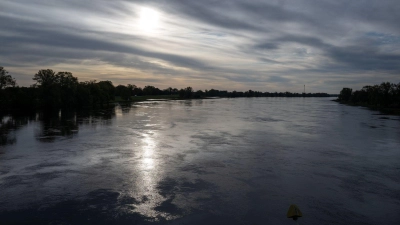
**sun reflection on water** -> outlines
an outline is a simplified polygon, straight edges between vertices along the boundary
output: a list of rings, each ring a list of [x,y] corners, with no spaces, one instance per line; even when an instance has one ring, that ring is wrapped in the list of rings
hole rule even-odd
[[[144,131],[142,134],[142,139],[138,149],[139,157],[138,163],[136,164],[134,169],[138,176],[135,187],[132,191],[132,195],[137,199],[141,200],[141,202],[135,205],[135,209],[133,211],[141,214],[149,218],[153,218],[155,222],[158,221],[160,217],[169,220],[175,218],[171,215],[158,211],[154,209],[166,200],[159,192],[157,185],[162,174],[161,173],[163,172],[159,165],[159,158],[157,158],[157,150],[159,145],[157,140],[159,134],[154,131]]]
[[[143,151],[142,156],[142,162],[141,160],[142,168],[146,171],[150,170],[148,169],[153,169],[155,168],[154,161],[154,150],[156,146],[156,144],[154,138],[151,136],[154,135],[154,132],[153,132],[149,134],[144,134],[144,137],[142,141],[143,145],[142,147]]]

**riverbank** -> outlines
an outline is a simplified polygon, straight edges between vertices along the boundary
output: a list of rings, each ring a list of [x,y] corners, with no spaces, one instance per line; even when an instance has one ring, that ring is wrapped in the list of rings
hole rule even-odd
[[[380,107],[372,105],[360,103],[354,103],[346,101],[341,101],[337,99],[331,100],[338,103],[351,106],[362,107],[368,108],[368,109],[381,112],[382,114],[395,115],[399,115],[400,117],[400,108]]]

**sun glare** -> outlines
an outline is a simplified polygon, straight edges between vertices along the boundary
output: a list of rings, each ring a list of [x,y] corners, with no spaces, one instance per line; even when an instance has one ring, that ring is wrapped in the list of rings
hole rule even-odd
[[[142,30],[148,32],[154,31],[158,26],[159,22],[159,13],[155,10],[148,8],[142,8],[139,15],[139,26],[141,29]]]

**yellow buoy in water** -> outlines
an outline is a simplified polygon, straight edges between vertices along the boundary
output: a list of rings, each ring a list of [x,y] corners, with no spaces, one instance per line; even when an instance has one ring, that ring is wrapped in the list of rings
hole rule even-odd
[[[291,204],[287,213],[287,217],[289,218],[293,218],[293,220],[297,220],[298,217],[302,217],[302,214],[298,206],[294,204],[292,204],[292,206]]]

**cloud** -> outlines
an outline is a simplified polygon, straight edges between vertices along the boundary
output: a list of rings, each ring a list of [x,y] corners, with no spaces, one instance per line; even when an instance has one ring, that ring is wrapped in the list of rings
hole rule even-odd
[[[263,62],[271,64],[280,64],[282,63],[275,60],[264,58],[259,58],[259,60],[261,60]]]
[[[84,76],[88,79],[99,75],[90,75],[90,71],[97,71],[96,67],[109,65],[109,70],[117,70],[116,74],[108,73],[109,79],[124,82],[128,79],[136,79],[141,82],[146,80],[171,86],[177,81],[184,86],[194,86],[191,82],[204,89],[217,82],[219,87],[238,87],[249,89],[267,87],[278,91],[282,88],[289,90],[297,85],[307,83],[318,92],[329,92],[334,93],[340,91],[342,83],[349,82],[357,89],[363,84],[362,77],[368,75],[368,81],[375,83],[384,81],[397,82],[400,69],[400,13],[400,5],[397,0],[367,1],[317,1],[295,0],[281,1],[275,0],[233,1],[197,0],[144,1],[99,1],[93,2],[73,0],[69,1],[17,0],[13,1],[3,1],[0,13],[0,63],[19,78],[25,80],[24,75],[33,73],[29,69],[43,67],[72,68],[78,71],[85,71]],[[153,33],[146,33],[136,25],[141,7],[150,7],[160,12],[160,27]]]
[[[3,54],[8,55],[30,55],[57,58],[55,59],[66,58],[71,58],[80,59],[90,57],[88,54],[81,55],[81,51],[92,51],[92,57],[97,58],[103,54],[102,52],[110,52],[147,57],[163,60],[171,63],[177,66],[187,67],[197,69],[207,69],[207,66],[203,63],[201,61],[180,55],[151,51],[128,45],[116,42],[118,35],[109,34],[110,39],[102,39],[102,33],[98,33],[89,35],[80,33],[69,32],[62,30],[54,30],[54,27],[48,27],[48,30],[36,29],[31,27],[39,27],[41,24],[32,22],[19,29],[19,31],[24,33],[24,35],[7,36],[0,36],[0,42],[7,43],[8,47],[4,47]],[[131,41],[140,40],[140,38],[133,36],[130,37]],[[25,48],[18,49],[18,46],[24,46]],[[56,49],[61,49],[61,51],[53,51]],[[109,62],[113,63],[112,58],[111,57]],[[76,51],[70,51],[74,49]],[[20,52],[17,50],[23,50]]]
[[[269,83],[270,82],[277,83],[286,83],[290,82],[290,79],[284,78],[285,77],[276,76],[272,76],[268,78]]]
[[[279,48],[278,44],[269,42],[265,42],[267,43],[260,43],[255,45],[254,47],[255,49],[259,49],[264,50],[264,49],[269,50],[274,50]]]

